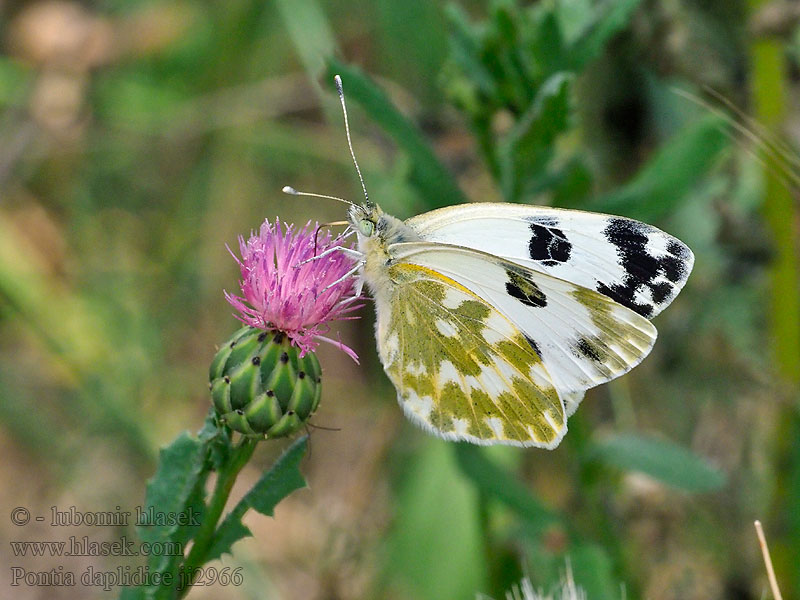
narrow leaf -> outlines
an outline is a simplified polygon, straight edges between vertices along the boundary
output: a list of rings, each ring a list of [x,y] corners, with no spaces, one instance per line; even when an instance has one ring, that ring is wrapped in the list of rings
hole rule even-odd
[[[326,95],[321,81],[325,74],[327,61],[338,52],[333,28],[319,0],[275,0],[275,5],[280,15],[290,39],[308,76],[309,81],[314,91],[320,99],[322,108],[329,123],[340,123],[339,104]]]
[[[331,26],[318,0],[276,0],[275,5],[282,19],[290,38],[311,81],[315,84],[324,73],[327,58],[334,55],[336,51],[335,37]]]
[[[568,557],[573,573],[575,582],[586,593],[586,598],[594,600],[613,600],[619,598],[619,592],[618,581],[614,575],[612,562],[608,554],[601,546],[588,543],[579,543],[568,551]]]
[[[607,11],[597,19],[595,23],[574,44],[570,52],[571,61],[573,68],[580,69],[588,62],[597,57],[612,36],[627,26],[633,13],[642,0],[615,0]]]
[[[594,443],[590,452],[590,457],[625,470],[638,471],[673,487],[693,492],[709,492],[722,488],[726,482],[725,474],[711,465],[703,458],[693,453],[689,450],[672,442],[647,436],[631,434],[624,434],[608,438]]]
[[[386,541],[385,569],[387,578],[398,592],[397,597],[419,600],[436,600],[450,598],[475,598],[476,591],[486,588],[488,566],[481,538],[478,495],[472,485],[462,477],[449,444],[436,440],[426,440],[408,460],[396,498],[394,525]],[[382,597],[392,594],[378,594]]]
[[[303,436],[297,440],[285,451],[268,472],[264,473],[253,487],[228,514],[216,531],[215,540],[208,553],[209,561],[231,552],[233,543],[252,534],[250,530],[240,521],[248,509],[252,508],[258,512],[267,516],[273,516],[275,506],[293,491],[305,487],[306,482],[299,470],[299,464],[306,451],[308,436]]]
[[[456,4],[448,4],[445,9],[452,31],[450,38],[450,46],[451,58],[465,74],[469,80],[480,92],[484,97],[493,98],[498,95],[495,79],[492,73],[480,60],[480,41],[464,9]]]
[[[675,134],[635,176],[630,182],[618,190],[594,200],[589,206],[596,210],[633,217],[649,222],[654,221],[672,212],[690,197],[694,187],[729,145],[727,126],[721,116],[709,115],[687,126]]]
[[[571,73],[561,72],[549,77],[540,88],[530,106],[507,135],[498,149],[502,171],[501,185],[507,201],[518,201],[524,192],[528,182],[536,179],[544,174],[547,163],[552,155],[555,138],[568,127],[569,109],[569,85],[572,80]]]

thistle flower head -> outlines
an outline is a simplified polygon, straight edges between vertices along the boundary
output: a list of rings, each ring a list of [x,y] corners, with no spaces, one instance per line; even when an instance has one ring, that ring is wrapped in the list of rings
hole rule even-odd
[[[340,281],[355,266],[353,260],[338,250],[319,258],[315,258],[331,247],[341,244],[341,238],[334,238],[329,231],[314,238],[318,227],[309,221],[302,229],[282,223],[276,219],[275,225],[265,220],[258,233],[251,232],[249,239],[239,236],[240,259],[231,251],[241,271],[241,296],[225,292],[226,300],[240,313],[235,317],[249,326],[268,331],[279,331],[285,333],[294,345],[300,349],[300,357],[315,350],[320,340],[332,343],[357,360],[355,352],[340,342],[325,337],[329,330],[331,321],[355,319],[351,313],[362,306],[357,301],[360,297],[355,293],[355,277],[347,277]]]

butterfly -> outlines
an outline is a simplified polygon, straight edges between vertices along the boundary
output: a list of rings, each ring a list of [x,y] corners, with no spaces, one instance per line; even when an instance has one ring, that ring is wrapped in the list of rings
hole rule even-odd
[[[403,221],[386,213],[368,198],[354,154],[366,201],[362,204],[349,203],[348,224],[357,237],[357,249],[338,248],[358,259],[353,271],[367,287],[375,301],[377,352],[408,419],[443,439],[555,449],[567,431],[567,418],[573,414],[587,390],[627,373],[648,355],[658,335],[650,320],[670,304],[684,285],[693,267],[694,255],[684,243],[655,227],[627,218],[580,211],[504,203],[475,203],[440,208]],[[348,143],[353,154],[341,81],[335,79],[344,110]]]

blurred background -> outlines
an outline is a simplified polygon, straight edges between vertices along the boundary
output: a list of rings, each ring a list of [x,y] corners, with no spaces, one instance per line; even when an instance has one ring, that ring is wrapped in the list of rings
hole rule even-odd
[[[309,485],[278,506],[274,520],[254,513],[245,519],[255,536],[238,543],[222,564],[244,567],[243,585],[194,589],[189,598],[257,599],[474,598],[477,591],[499,599],[523,574],[546,593],[570,570],[589,598],[758,599],[768,585],[752,522],[763,520],[784,598],[800,598],[800,316],[797,229],[800,15],[797,2],[726,0],[554,0],[541,2],[413,0],[95,0],[3,1],[0,7],[0,489],[0,585],[4,598],[115,598],[120,591],[83,587],[12,585],[10,569],[80,571],[140,565],[132,558],[14,556],[8,541],[62,540],[73,535],[103,542],[136,535],[132,528],[14,526],[7,517],[16,505],[47,516],[52,506],[83,511],[135,510],[162,447],[183,430],[198,430],[208,409],[207,367],[218,345],[239,326],[221,292],[237,288],[238,270],[225,247],[269,217],[300,223],[342,219],[341,204],[280,194],[282,185],[359,200],[360,188],[349,156],[331,74],[342,73],[356,148],[371,197],[398,218],[464,201],[511,201],[609,212],[645,220],[681,238],[696,252],[696,268],[683,293],[655,322],[661,335],[652,355],[628,376],[589,392],[558,450],[481,449],[434,440],[406,422],[377,360],[370,305],[359,321],[340,326],[341,339],[358,350],[361,366],[325,344],[317,353],[327,375],[316,423],[336,431],[312,430],[310,454],[301,465]],[[261,444],[233,494],[240,495],[281,452],[282,441]]]

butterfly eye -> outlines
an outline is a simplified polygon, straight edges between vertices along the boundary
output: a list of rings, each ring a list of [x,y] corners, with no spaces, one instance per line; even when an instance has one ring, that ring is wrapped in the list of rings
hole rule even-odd
[[[374,222],[367,220],[361,220],[359,223],[359,228],[361,233],[365,236],[372,236],[374,229]]]

